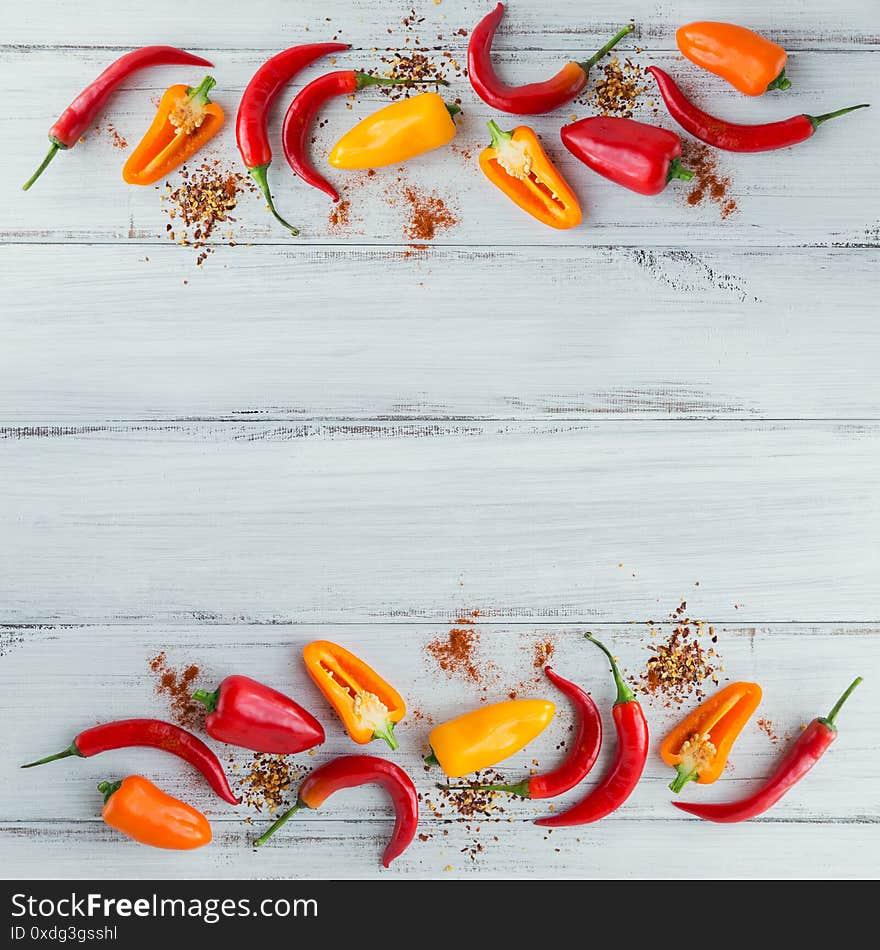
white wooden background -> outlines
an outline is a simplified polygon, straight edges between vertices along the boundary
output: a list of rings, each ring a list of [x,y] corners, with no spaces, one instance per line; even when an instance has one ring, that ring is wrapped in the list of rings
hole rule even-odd
[[[413,1],[330,0],[214,2],[209,9],[158,0],[132,14],[116,3],[47,1],[6,7],[1,52],[0,238],[0,712],[4,725],[0,804],[5,876],[153,877],[748,876],[877,876],[880,841],[880,773],[875,736],[880,706],[880,390],[878,386],[880,19],[875,2],[630,0],[638,62],[671,65],[694,95],[729,117],[760,120],[874,100],[875,108],[830,125],[798,149],[758,156],[722,156],[740,211],[721,222],[717,206],[687,207],[681,186],[648,200],[616,188],[575,163],[558,145],[557,129],[570,112],[533,121],[585,202],[585,226],[557,234],[537,227],[483,181],[474,166],[489,112],[462,80],[461,150],[411,163],[405,176],[447,198],[461,222],[415,256],[402,239],[402,212],[382,198],[396,170],[351,193],[353,228],[341,237],[327,229],[327,199],[292,179],[277,148],[271,176],[280,209],[303,228],[298,240],[277,229],[255,196],[240,205],[234,248],[222,246],[197,271],[192,250],[168,243],[158,192],[121,183],[123,155],[97,134],[60,157],[27,196],[17,189],[45,152],[45,130],[74,93],[124,49],[160,41],[198,50],[216,62],[217,97],[231,115],[252,69],[278,47],[339,36],[356,47],[338,65],[376,65],[372,47],[403,46],[407,34],[466,55],[457,28],[470,28],[490,5],[482,0],[417,0],[424,23],[409,34],[401,24]],[[528,677],[536,638],[554,638],[557,669],[587,684],[606,708],[613,695],[602,659],[580,640],[585,628],[605,637],[631,671],[645,665],[645,619],[660,619],[681,600],[718,629],[727,675],[764,684],[763,712],[783,734],[825,710],[856,672],[867,678],[841,717],[841,739],[813,774],[764,819],[732,828],[691,821],[669,806],[668,769],[652,753],[644,780],[629,804],[599,825],[547,835],[529,822],[544,806],[513,802],[501,821],[464,824],[424,812],[426,834],[387,872],[377,862],[391,823],[380,793],[351,793],[295,820],[270,848],[250,850],[251,827],[162,754],[121,752],[20,773],[18,763],[65,745],[78,729],[117,716],[167,714],[146,665],[161,648],[175,665],[199,662],[208,688],[230,672],[246,672],[301,697],[327,724],[329,740],[308,765],[354,749],[301,669],[299,648],[314,637],[337,639],[374,662],[418,708],[441,720]],[[217,837],[209,849],[184,856],[127,843],[101,824],[95,782],[140,769],[210,813]],[[792,91],[750,101],[678,59],[672,32],[683,21],[716,16],[762,29],[789,49]],[[602,4],[513,0],[497,48],[506,75],[535,79],[566,58],[594,50],[619,24]],[[487,691],[439,676],[422,647],[468,609],[480,610],[481,658],[500,672]],[[689,795],[711,801],[744,794],[782,754],[753,723],[742,736],[725,779]],[[191,74],[171,69],[144,73],[112,103],[112,121],[133,146],[152,115],[151,97]],[[515,777],[536,757],[547,767],[570,720],[563,703],[553,728],[504,769]],[[401,726],[399,760],[430,791],[419,761],[430,725],[410,719]],[[365,93],[351,111],[331,109],[320,146],[379,101]],[[672,714],[647,703],[654,738],[661,738]],[[236,162],[231,123],[211,153]],[[473,861],[465,852],[478,837],[485,849]]]

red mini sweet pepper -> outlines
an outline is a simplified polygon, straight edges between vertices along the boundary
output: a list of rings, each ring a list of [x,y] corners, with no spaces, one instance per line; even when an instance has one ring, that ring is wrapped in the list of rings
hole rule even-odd
[[[205,721],[206,730],[213,739],[259,752],[275,754],[294,754],[324,743],[325,733],[319,722],[306,710],[284,694],[246,676],[234,675],[225,678],[214,692],[197,690],[192,697],[205,705],[209,713]]]
[[[563,143],[569,151],[593,170],[617,184],[643,195],[655,195],[664,190],[668,182],[675,178],[689,181],[694,175],[680,164],[682,146],[679,137],[671,131],[626,118],[599,116],[584,119],[563,127],[560,133]]]

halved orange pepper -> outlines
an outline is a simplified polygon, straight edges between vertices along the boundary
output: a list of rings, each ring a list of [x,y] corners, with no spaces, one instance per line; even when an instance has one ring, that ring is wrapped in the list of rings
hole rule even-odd
[[[704,21],[691,23],[679,28],[676,33],[677,44],[683,55],[702,68],[724,79],[742,93],[752,96],[759,96],[771,89],[787,90],[792,84],[785,74],[787,55],[783,48],[750,29],[729,23]]]
[[[217,82],[208,75],[197,87],[192,88],[182,84],[171,86],[162,96],[156,116],[147,132],[123,167],[123,178],[128,184],[148,185],[162,178],[183,163],[219,132],[225,118],[221,107],[209,99],[208,93]]]
[[[545,153],[535,133],[529,127],[521,126],[510,132],[502,131],[493,119],[487,123],[493,140],[480,156],[480,166],[486,177],[521,208],[541,222],[556,229],[568,229],[576,226],[582,221],[582,213],[577,199],[570,187]]]
[[[680,792],[689,781],[694,780],[701,784],[714,783],[722,772],[733,744],[744,726],[761,701],[762,691],[759,684],[735,681],[707,700],[689,714],[665,739],[659,751],[663,761],[676,768],[677,774],[669,787],[674,792]]]
[[[204,815],[187,804],[168,795],[142,776],[131,775],[119,782],[102,782],[97,788],[106,796],[102,816],[106,824],[138,842],[162,849],[190,850],[206,845],[212,840],[211,826]]]
[[[399,694],[370,667],[362,660],[340,645],[327,641],[316,641],[307,645],[303,652],[306,668],[312,679],[337,712],[350,736],[356,743],[365,744],[376,738],[384,739],[393,750],[399,748],[394,732],[394,724],[402,720],[406,711],[405,703]]]

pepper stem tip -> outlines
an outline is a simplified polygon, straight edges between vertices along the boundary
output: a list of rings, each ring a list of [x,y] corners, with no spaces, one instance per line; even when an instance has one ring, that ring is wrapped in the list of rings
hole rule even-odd
[[[50,755],[32,762],[22,765],[21,768],[26,769],[41,765],[53,761],[67,757],[74,756],[82,756],[75,742],[60,752]]]
[[[51,162],[59,150],[66,148],[58,142],[52,140],[48,153],[42,162],[30,178],[22,186],[22,191],[28,191],[42,174]]]
[[[627,685],[620,672],[616,661],[608,648],[602,642],[595,638],[591,632],[587,632],[584,637],[595,644],[605,654],[609,661],[611,666],[611,670],[614,677],[618,692],[614,705],[619,705],[630,702],[635,701],[635,695],[632,689]]]
[[[278,212],[275,206],[269,187],[267,173],[269,165],[267,164],[249,168],[249,172],[258,185],[266,201],[270,211],[277,221],[283,225],[291,234],[295,236],[299,235],[299,230],[284,219]]]
[[[272,824],[268,830],[254,840],[254,847],[260,847],[298,811],[303,807],[303,803],[297,800],[297,803],[293,806]]]
[[[828,715],[820,720],[831,729],[836,729],[835,718],[844,704],[852,693],[863,681],[863,677],[857,676],[851,683],[835,704]]]
[[[587,60],[578,64],[583,70],[586,73],[621,40],[626,36],[635,30],[635,23],[630,23],[619,31],[616,35]]]
[[[697,778],[697,771],[692,768],[688,768],[681,763],[676,766],[676,776],[669,785],[670,790],[677,794],[680,793],[687,783]]]

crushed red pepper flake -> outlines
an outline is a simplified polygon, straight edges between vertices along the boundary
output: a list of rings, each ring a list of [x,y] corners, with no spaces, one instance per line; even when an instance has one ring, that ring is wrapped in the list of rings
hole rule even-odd
[[[640,98],[647,88],[641,67],[634,63],[628,57],[622,63],[616,55],[602,67],[602,76],[587,97],[587,104],[591,105],[600,115],[627,118],[632,117]]]
[[[737,202],[730,194],[732,185],[730,177],[721,173],[718,167],[718,156],[716,151],[704,143],[683,139],[682,165],[695,173],[685,199],[688,205],[693,207],[703,204],[706,200],[719,206],[721,220],[725,219],[738,210]]]
[[[434,240],[438,232],[445,231],[460,223],[458,218],[436,191],[424,192],[412,185],[404,183],[399,192],[389,193],[392,205],[401,197],[405,205],[407,213],[403,228],[404,237],[409,241],[418,243]]]
[[[277,755],[255,752],[247,769],[239,783],[239,790],[245,803],[260,813],[265,808],[270,815],[287,804],[288,794],[294,781],[301,771],[290,764],[286,755]],[[239,766],[235,763],[232,767],[233,772],[239,771]],[[234,762],[234,758],[230,757],[230,763]]]
[[[196,688],[195,682],[200,672],[200,667],[192,662],[179,671],[170,666],[165,650],[161,652],[149,660],[149,667],[156,680],[155,694],[168,697],[170,716],[173,721],[182,727],[191,728],[200,726],[204,722],[205,706],[191,697]]]

